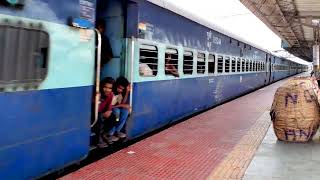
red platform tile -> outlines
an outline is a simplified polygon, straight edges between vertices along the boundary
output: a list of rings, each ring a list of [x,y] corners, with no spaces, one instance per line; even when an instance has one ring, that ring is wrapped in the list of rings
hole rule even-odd
[[[262,114],[270,108],[275,91],[283,82],[283,80],[262,89],[215,108],[176,125],[153,136],[143,140],[127,148],[121,150],[107,157],[66,176],[61,178],[65,180],[82,179],[109,179],[126,179],[130,180],[141,179],[206,179],[214,169],[231,151],[235,146]],[[135,152],[129,155],[129,151]]]

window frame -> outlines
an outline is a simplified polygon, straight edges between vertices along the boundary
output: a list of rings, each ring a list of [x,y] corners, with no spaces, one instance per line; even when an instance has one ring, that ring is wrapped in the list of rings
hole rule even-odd
[[[212,53],[209,53],[208,55],[208,74],[215,74],[216,72],[216,54]],[[210,71],[210,65],[209,64],[212,63],[213,62],[213,72]],[[210,56],[213,56],[213,59],[211,59],[210,58]],[[212,60],[214,61],[210,61]]]
[[[139,75],[139,77],[144,78],[150,78],[159,76],[159,48],[157,44],[149,43],[140,43],[138,48],[139,50],[139,59],[138,63],[140,66],[141,60],[141,49],[145,49],[140,47],[144,46],[155,47],[157,54],[157,63],[156,74],[154,74],[155,69],[152,69],[148,64],[151,64],[149,63],[145,63],[143,64],[147,64],[149,67],[152,71],[153,75],[141,75],[140,72],[140,67],[138,67],[138,71],[137,71]]]
[[[246,59],[242,58],[241,61],[241,72],[247,72],[246,69],[247,69],[246,64]]]
[[[231,73],[236,73],[237,71],[237,61],[235,57],[231,57]]]
[[[236,67],[236,72],[241,72],[241,66],[242,68],[241,63],[241,58],[237,57],[236,59],[236,63],[237,69]]]
[[[189,76],[194,74],[194,65],[195,53],[194,51],[190,49],[184,48],[183,51],[183,63],[182,67],[183,69],[182,71],[183,75]],[[192,63],[191,74],[185,73],[185,53],[187,52],[191,52],[192,56]]]
[[[222,55],[218,55],[217,60],[217,73],[220,74],[224,73],[224,56]],[[223,61],[218,61],[221,60]],[[222,69],[219,69],[220,68]]]
[[[230,64],[231,61],[231,57],[229,56],[224,56],[224,73],[231,73],[231,65],[230,67],[231,63]],[[227,68],[226,64],[227,66],[227,60],[228,62],[228,68]],[[226,71],[227,69],[228,71],[229,72]]]
[[[250,60],[248,59],[246,59],[246,72],[250,72]]]
[[[167,76],[174,76],[171,74],[166,72],[166,58],[167,54],[169,54],[177,56],[177,57],[178,58],[173,60],[177,62],[176,64],[172,64],[177,66],[175,67],[179,74],[179,52],[178,48],[173,47],[169,46],[167,46],[164,51],[165,52],[164,57],[164,75]],[[172,51],[176,51],[176,54],[170,53],[166,53],[169,51],[167,50]]]
[[[207,61],[206,53],[201,51],[197,51],[196,67],[197,76],[198,75],[202,75],[206,74],[206,63],[207,65],[206,61]],[[204,65],[198,65],[199,59],[199,54],[203,54],[204,56]],[[204,67],[203,72],[204,73],[199,73],[199,71],[198,66],[203,66]]]

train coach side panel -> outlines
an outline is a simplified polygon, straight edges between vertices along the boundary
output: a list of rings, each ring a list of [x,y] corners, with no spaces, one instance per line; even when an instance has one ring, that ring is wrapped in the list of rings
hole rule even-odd
[[[200,111],[222,103],[226,101],[253,90],[264,85],[265,79],[265,73],[247,73],[249,74],[222,76],[217,76],[193,78],[176,80],[168,80],[144,82],[134,83],[133,106],[133,111],[132,116],[127,123],[127,131],[130,139],[137,137],[157,129],[182,118]]]
[[[82,158],[88,153],[89,147],[89,122],[91,102],[88,96],[92,91],[92,87],[73,88],[35,91],[26,92],[6,93],[0,95],[0,105],[2,113],[0,113],[1,124],[0,129],[0,179],[30,179],[45,173],[64,166]]]
[[[86,2],[94,7],[94,0],[69,0],[64,2],[60,1],[40,0],[28,0],[20,9],[13,6],[0,6],[0,23],[4,32],[9,33],[0,43],[1,49],[11,54],[4,57],[5,62],[16,62],[17,66],[10,66],[6,63],[3,67],[9,72],[23,71],[29,74],[35,73],[27,67],[33,67],[32,63],[26,65],[26,56],[35,57],[40,54],[47,58],[31,59],[41,63],[46,72],[46,76],[34,86],[16,83],[13,75],[7,75],[3,84],[3,74],[0,75],[1,84],[0,93],[0,117],[1,121],[0,128],[0,179],[33,179],[81,160],[88,154],[89,148],[91,105],[94,74],[94,30],[81,30],[71,27],[67,24],[70,17],[77,18],[82,14],[80,4]],[[45,53],[30,48],[37,35],[33,37],[18,33],[21,29],[30,30],[36,35],[39,29],[47,35],[48,39]],[[9,41],[20,38],[20,40],[13,43]],[[16,55],[19,59],[13,59]],[[5,50],[9,47],[11,51]],[[24,46],[29,43],[29,47]]]

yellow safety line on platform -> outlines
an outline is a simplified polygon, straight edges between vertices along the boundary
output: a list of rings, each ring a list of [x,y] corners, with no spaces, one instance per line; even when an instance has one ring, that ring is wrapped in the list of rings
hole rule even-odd
[[[245,136],[241,138],[240,142],[236,145],[229,155],[215,168],[208,178],[208,180],[239,180],[244,176],[245,172],[254,156],[255,153],[264,138],[267,131],[271,123],[270,117],[269,115],[269,111],[265,111],[259,118],[254,125],[253,125]]]

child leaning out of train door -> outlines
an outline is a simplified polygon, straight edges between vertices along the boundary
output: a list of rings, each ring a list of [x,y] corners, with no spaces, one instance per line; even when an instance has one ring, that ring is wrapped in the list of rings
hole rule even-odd
[[[99,132],[99,142],[98,146],[100,147],[104,147],[108,146],[106,142],[103,141],[107,141],[107,139],[105,136],[109,130],[113,127],[116,122],[116,118],[112,112],[112,100],[114,96],[113,92],[112,92],[114,81],[114,79],[110,77],[106,77],[101,81],[100,86],[101,101],[100,102],[98,111],[99,113]]]
[[[111,143],[120,139],[118,138],[125,138],[126,134],[122,132],[121,131],[125,124],[130,112],[130,106],[127,102],[128,98],[130,94],[130,88],[131,90],[130,84],[126,78],[124,77],[118,77],[116,81],[113,90],[114,96],[112,102],[112,111],[116,118],[116,124],[112,127],[108,133],[108,143]]]

